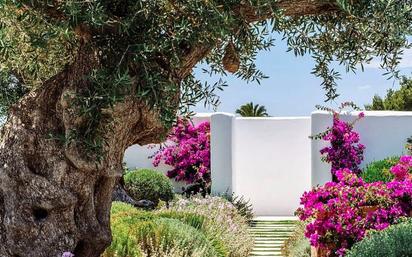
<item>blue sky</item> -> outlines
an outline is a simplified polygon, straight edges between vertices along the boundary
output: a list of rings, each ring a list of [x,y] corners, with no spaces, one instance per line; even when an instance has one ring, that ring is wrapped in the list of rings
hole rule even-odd
[[[229,86],[223,92],[219,92],[222,101],[217,111],[234,113],[238,106],[250,101],[266,106],[270,116],[307,116],[314,110],[315,105],[320,104],[324,104],[324,92],[320,85],[321,80],[310,74],[314,64],[310,56],[300,57],[296,57],[291,53],[286,52],[287,48],[285,43],[277,38],[276,45],[269,51],[259,53],[256,64],[269,78],[262,81],[260,86],[256,83],[248,83],[230,75],[224,78],[227,82]],[[360,106],[371,102],[372,97],[376,94],[383,96],[388,88],[399,88],[397,81],[387,79],[379,68],[377,63],[373,62],[367,65],[364,72],[360,70],[355,74],[342,72],[342,79],[338,81],[340,97],[336,99],[336,102],[353,101]],[[400,66],[401,73],[407,75],[412,75],[412,50],[406,50],[403,60]],[[200,69],[196,69],[195,74],[198,79],[205,80],[214,83],[218,78],[202,73]],[[214,110],[205,108],[200,104],[193,110],[197,112],[210,112]]]

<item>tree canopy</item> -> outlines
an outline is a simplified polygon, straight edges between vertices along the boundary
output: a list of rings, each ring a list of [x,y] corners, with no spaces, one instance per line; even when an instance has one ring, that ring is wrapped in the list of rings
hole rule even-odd
[[[240,106],[239,109],[236,110],[236,114],[238,114],[242,116],[243,117],[267,117],[269,116],[265,107],[265,106],[257,104],[256,105],[251,102]]]
[[[226,84],[221,80],[214,84],[203,83],[193,76],[192,69],[201,60],[207,65],[209,74],[226,75],[227,61],[232,62],[232,72],[237,76],[248,81],[259,81],[266,76],[257,69],[254,62],[258,51],[267,50],[275,44],[270,33],[281,33],[291,52],[297,55],[311,55],[315,61],[313,74],[321,78],[327,100],[333,99],[338,95],[336,87],[340,74],[329,65],[337,61],[349,72],[370,61],[373,56],[381,59],[383,68],[392,75],[397,75],[397,67],[404,48],[409,46],[407,35],[412,35],[412,0],[329,0],[325,1],[271,0],[206,0],[198,1],[176,0],[98,0],[84,1],[62,0],[0,0],[0,68],[1,72],[0,93],[0,112],[6,112],[10,105],[32,90],[41,87],[48,80],[60,72],[69,64],[75,63],[78,55],[85,54],[89,55],[92,70],[81,75],[88,86],[80,86],[76,89],[74,101],[80,114],[89,122],[81,128],[88,133],[102,120],[101,112],[130,96],[139,99],[158,113],[165,126],[170,126],[175,119],[176,109],[186,114],[190,107],[201,101],[215,106],[219,101],[216,91]]]
[[[412,78],[403,77],[400,82],[401,88],[398,90],[389,89],[383,99],[379,95],[375,95],[372,100],[372,103],[368,105],[364,105],[366,110],[383,110],[406,111],[412,111]]]

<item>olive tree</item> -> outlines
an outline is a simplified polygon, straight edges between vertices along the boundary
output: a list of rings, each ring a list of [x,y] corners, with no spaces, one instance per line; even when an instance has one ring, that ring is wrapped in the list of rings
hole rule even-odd
[[[178,114],[186,114],[195,103],[217,104],[218,99],[215,93],[225,83],[205,84],[195,78],[192,71],[196,64],[203,61],[211,74],[225,74],[229,72],[248,81],[258,81],[265,77],[254,65],[256,52],[272,47],[271,33],[281,33],[294,55],[310,55],[315,59],[314,75],[320,77],[328,99],[335,99],[338,72],[330,68],[330,63],[339,62],[350,72],[375,57],[381,59],[383,68],[393,75],[397,75],[397,67],[403,48],[408,47],[407,36],[411,34],[412,0],[0,0],[0,111],[7,117],[0,133],[0,257],[46,257],[60,256],[64,251],[72,251],[78,257],[99,256],[111,241],[109,218],[112,191],[123,170],[122,162],[125,149],[131,145],[153,143],[162,140]]]

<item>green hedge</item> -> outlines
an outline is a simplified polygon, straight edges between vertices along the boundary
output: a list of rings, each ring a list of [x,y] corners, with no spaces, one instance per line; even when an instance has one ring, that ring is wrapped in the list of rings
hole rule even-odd
[[[408,257],[412,256],[412,221],[410,218],[408,221],[395,225],[391,226],[385,230],[371,233],[371,234],[361,241],[354,245],[346,257]]]
[[[366,182],[368,183],[380,181],[387,182],[391,181],[394,177],[392,173],[390,172],[390,168],[399,162],[399,157],[390,157],[385,159],[373,162],[367,165],[363,170],[361,174],[362,179]]]
[[[169,179],[163,174],[159,172],[153,170],[147,169],[140,169],[138,170],[128,171],[124,176],[125,187],[128,192],[130,196],[136,200],[149,200],[155,203],[156,207],[160,200],[167,202],[171,201],[174,196],[173,187]]]

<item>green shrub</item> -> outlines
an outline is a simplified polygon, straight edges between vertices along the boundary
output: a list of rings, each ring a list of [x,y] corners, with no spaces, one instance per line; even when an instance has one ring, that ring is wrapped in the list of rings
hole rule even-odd
[[[128,204],[117,202],[113,202],[111,219],[113,238],[113,242],[102,257],[189,257],[247,257],[253,247],[253,240],[248,230],[247,220],[241,215],[233,204],[220,197],[193,197],[189,199],[180,198],[172,204],[169,209],[163,208],[152,212],[139,210]],[[174,235],[173,239],[168,235]]]
[[[111,222],[112,238],[112,243],[106,250],[102,257],[121,257],[125,256],[136,257],[143,257],[142,250],[141,252],[140,246],[135,240],[131,240],[131,229],[136,227],[142,231],[144,231],[145,227],[152,221],[154,217],[150,214],[146,212],[134,209],[128,208],[131,206],[120,202],[114,202],[112,205]]]
[[[232,195],[227,194],[223,196],[226,199],[234,205],[238,211],[239,214],[245,218],[248,222],[249,223],[253,220],[254,216],[253,206],[252,205],[249,200],[247,200],[242,196],[238,196],[233,193]]]
[[[174,219],[178,220],[199,230],[203,228],[205,221],[205,217],[201,215],[190,213],[173,211],[167,210],[168,211],[163,211],[156,214],[158,217]]]
[[[296,228],[291,237],[286,240],[282,248],[282,254],[286,257],[310,257],[311,255],[311,248],[309,240],[305,237],[305,228],[306,226],[304,222],[303,222],[298,221],[297,224]]]
[[[405,146],[408,155],[412,155],[412,136],[407,138],[407,142]]]
[[[157,242],[152,245],[150,251],[146,250],[147,253],[158,251],[158,253],[160,249],[165,253],[178,249],[185,254],[181,256],[192,256],[196,253],[202,252],[202,257],[216,257],[217,253],[212,245],[205,235],[198,230],[178,220],[172,219],[163,218],[159,218],[154,221],[156,226],[155,231],[155,236],[152,242]]]
[[[374,182],[380,181],[387,182],[391,181],[394,177],[390,171],[390,168],[399,162],[399,157],[390,157],[385,159],[373,162],[367,165],[363,170],[361,174],[361,176],[365,182],[369,183]]]
[[[102,257],[144,257],[148,256],[153,257],[213,257],[220,256],[216,251],[213,244],[202,231],[195,227],[202,227],[203,217],[190,214],[179,214],[172,212],[159,214],[155,212],[149,212],[132,209],[127,210],[127,206],[122,203],[114,202],[112,209],[112,215],[111,222],[113,239],[111,245],[106,250]],[[179,219],[167,218],[165,217],[175,217]]]
[[[224,243],[221,239],[221,233],[214,230],[210,229],[207,224],[207,219],[205,216],[193,213],[182,211],[177,211],[165,210],[167,211],[162,211],[157,214],[160,217],[171,218],[176,219],[201,231],[207,238],[216,251],[216,257],[224,257],[229,256],[228,250]]]
[[[412,220],[409,219],[408,221],[395,225],[391,226],[385,230],[377,232],[369,233],[371,234],[361,241],[355,244],[346,256],[347,257],[408,257],[412,256]]]
[[[134,206],[123,202],[121,202],[116,201],[112,203],[111,211],[111,215],[115,215],[122,212],[132,212],[136,210],[137,210]]]
[[[180,198],[171,205],[170,209],[174,211],[181,212],[191,213],[204,216],[206,218],[203,227],[203,232],[212,243],[218,253],[221,254],[217,256],[244,257],[249,255],[253,247],[253,239],[248,229],[249,228],[247,220],[241,215],[233,204],[221,197],[214,197],[208,196],[204,197],[198,196],[194,196],[189,198]]]
[[[127,172],[124,176],[125,187],[128,192],[133,199],[138,200],[149,200],[155,203],[156,207],[160,200],[167,202],[171,201],[174,198],[173,187],[169,179],[163,174],[159,172],[153,170],[147,169],[136,170]]]

